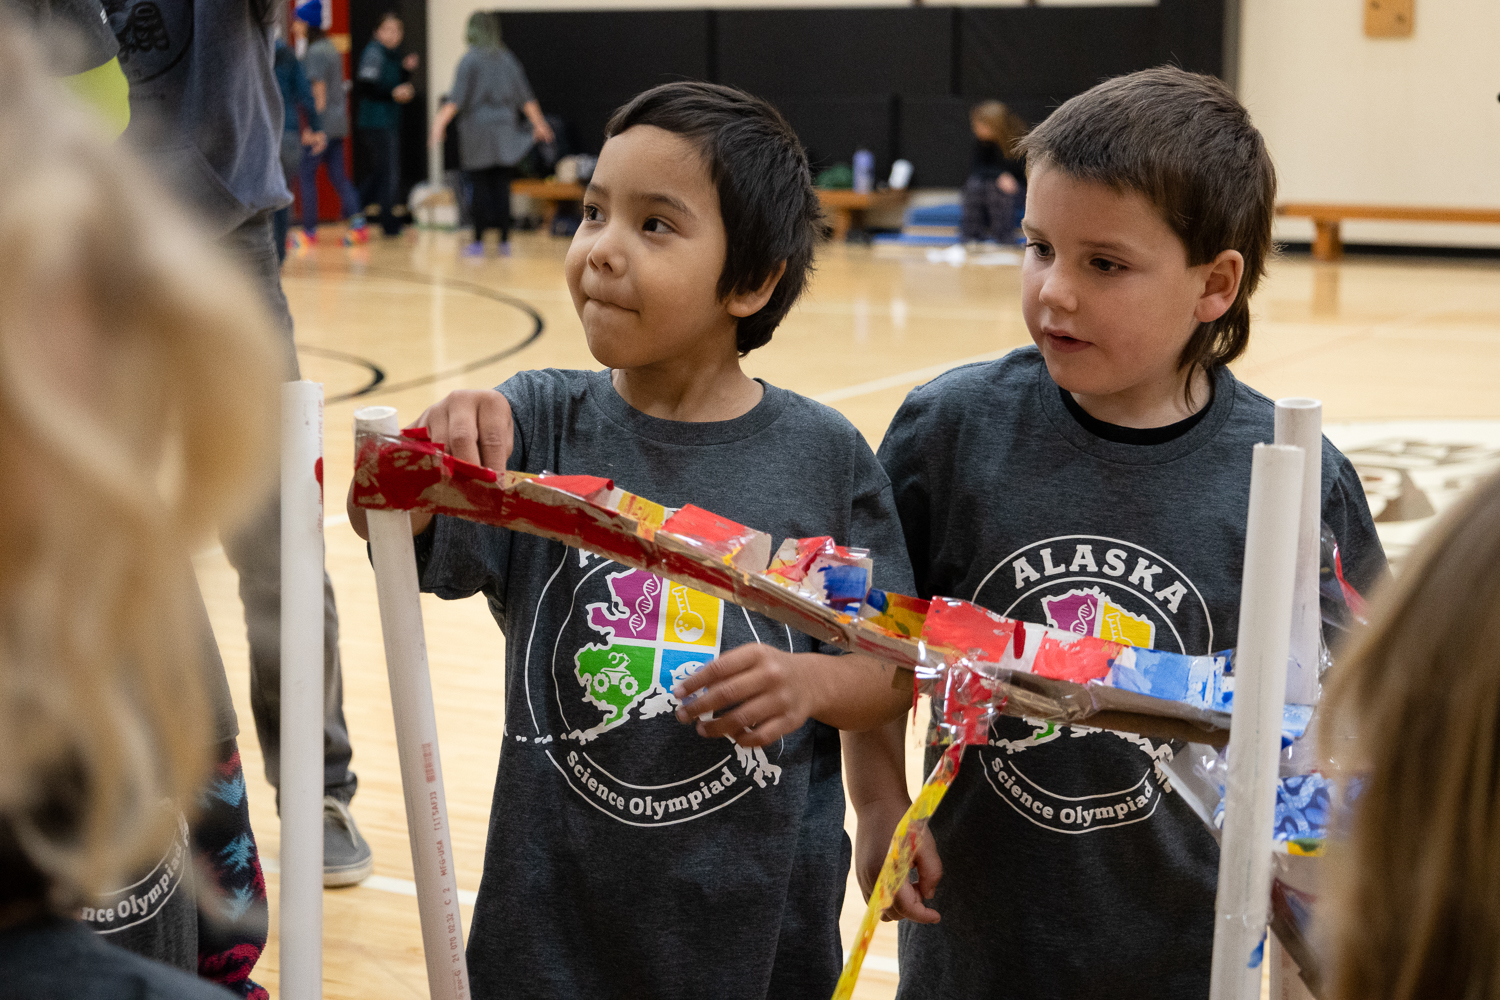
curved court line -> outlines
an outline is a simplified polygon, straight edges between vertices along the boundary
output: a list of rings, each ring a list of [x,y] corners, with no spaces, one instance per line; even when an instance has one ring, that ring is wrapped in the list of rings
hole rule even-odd
[[[322,348],[299,345],[298,350],[335,360],[353,363],[369,370],[373,377],[362,389],[330,398],[325,402],[332,404],[370,395],[392,393],[432,384],[494,364],[518,353],[537,341],[545,331],[545,322],[539,311],[525,301],[472,282],[430,276],[402,270],[377,267],[365,267],[358,270],[341,269],[344,275],[378,277],[464,291],[515,308],[531,318],[533,326],[531,333],[520,342],[497,352],[443,371],[421,376],[401,382],[387,383],[384,371],[371,361],[354,355]],[[334,273],[340,273],[340,269],[329,269]]]
[[[328,405],[371,393],[386,380],[386,372],[373,362],[359,356],[340,351],[308,345],[297,345],[297,351],[326,359],[348,363],[365,369],[370,372],[371,380],[360,389],[332,397],[325,401]]]

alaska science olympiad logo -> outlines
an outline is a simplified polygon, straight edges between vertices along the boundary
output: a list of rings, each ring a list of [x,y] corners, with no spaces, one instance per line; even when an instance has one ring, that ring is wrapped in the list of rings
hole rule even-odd
[[[751,640],[791,648],[791,633],[784,625],[762,635],[745,611],[675,582],[570,548],[563,560],[576,560],[582,575],[571,588],[555,588],[556,574],[538,600],[537,618],[544,621],[547,602],[567,594],[568,609],[552,642],[527,643],[527,698],[553,699],[562,727],[556,738],[577,747],[556,747],[552,734],[514,737],[517,742],[540,745],[574,792],[603,814],[631,826],[666,826],[702,818],[754,792],[779,785],[782,769],[762,747],[742,748],[730,741],[705,740],[676,722],[674,684],[712,660],[722,650],[727,616],[743,616]],[[640,748],[672,746],[670,753],[646,753],[657,761],[676,760],[674,773],[642,773]],[[534,671],[529,665],[536,654],[546,657],[547,666]],[[532,690],[536,675],[543,681]]]
[[[1207,605],[1195,584],[1167,559],[1141,546],[1107,536],[1067,535],[1034,542],[1003,558],[981,581],[971,600],[1017,620],[1039,622],[1064,631],[1142,647],[1202,655],[1213,651],[1214,635]],[[1128,825],[1148,819],[1170,787],[1162,765],[1172,757],[1172,747],[1140,736],[1030,721],[1032,733],[1020,739],[1004,739],[992,730],[990,745],[979,750],[985,778],[997,795],[1030,822],[1055,832],[1076,835]],[[1066,751],[1066,743],[1084,739],[1119,739],[1131,744],[1141,755],[1111,755],[1109,766],[1115,767],[1098,788],[1048,788],[1026,772],[1018,755],[1045,746]],[[1183,635],[1206,637],[1204,648],[1188,648]]]

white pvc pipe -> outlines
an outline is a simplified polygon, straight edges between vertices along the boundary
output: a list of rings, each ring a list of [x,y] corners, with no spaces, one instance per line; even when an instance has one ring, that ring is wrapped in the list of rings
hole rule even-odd
[[[1318,700],[1321,624],[1319,592],[1322,467],[1321,404],[1318,400],[1294,397],[1278,400],[1275,407],[1275,443],[1304,449],[1304,470],[1302,483],[1296,578],[1294,589],[1290,649],[1286,699],[1290,704],[1313,704]]]
[[[1216,910],[1210,1000],[1259,1000],[1264,961],[1252,963],[1266,931],[1270,901],[1273,825],[1296,562],[1304,454],[1300,448],[1257,444],[1254,449],[1234,674],[1235,681]]]
[[[323,385],[311,381],[286,382],[282,389],[280,690],[281,698],[280,759],[280,996],[285,1000],[319,1000],[322,996],[324,625],[324,550],[321,472],[323,417]]]
[[[459,904],[420,601],[410,514],[404,511],[371,510],[367,512],[372,562],[375,573],[426,962],[431,1000],[466,1000],[470,995]],[[399,431],[395,408],[376,405],[355,411],[356,431],[398,435]]]

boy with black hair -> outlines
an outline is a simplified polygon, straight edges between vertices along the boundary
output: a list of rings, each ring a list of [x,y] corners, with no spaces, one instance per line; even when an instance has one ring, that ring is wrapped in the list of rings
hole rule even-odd
[[[1249,340],[1251,298],[1270,252],[1275,170],[1249,115],[1220,80],[1162,67],[1107,81],[1064,104],[1020,143],[1028,161],[1022,310],[1036,346],[949,372],[909,394],[880,447],[896,495],[920,595],[959,596],[1016,619],[1173,652],[1204,655],[1235,643],[1252,445],[1273,438],[1273,403],[1229,373]],[[1167,782],[1160,765],[1183,747],[1126,734],[1001,717],[987,745],[972,748],[918,859],[918,882],[899,895],[901,997],[1144,997],[1200,1000],[1208,994],[1218,852],[1213,836]],[[907,800],[900,726],[848,737],[850,794],[859,816],[857,868],[868,888]],[[1338,538],[1348,580],[1364,592],[1388,573],[1356,471],[1335,447],[1323,442],[1323,518]]]
[[[851,848],[844,833],[839,728],[871,727],[902,713],[910,697],[891,687],[891,666],[861,655],[840,656],[779,624],[669,581],[533,536],[442,517],[414,518],[423,588],[449,599],[484,593],[506,637],[506,720],[484,869],[467,952],[475,997],[745,998],[827,996],[842,962],[838,923]],[[591,352],[607,370],[521,372],[494,391],[453,393],[420,421],[461,458],[499,468],[610,476],[624,489],[675,507],[691,503],[780,537],[826,535],[872,551],[877,586],[902,591],[912,583],[889,483],[860,434],[833,409],[744,375],[739,358],[767,342],[804,287],[821,222],[805,154],[790,127],[770,105],[726,86],[675,82],[641,94],[612,117],[565,269]],[[364,510],[350,506],[351,523],[364,534]]]

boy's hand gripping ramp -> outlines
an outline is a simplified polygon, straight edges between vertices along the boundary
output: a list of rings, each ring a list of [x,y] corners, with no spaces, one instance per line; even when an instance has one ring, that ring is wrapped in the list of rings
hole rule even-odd
[[[431,1000],[466,1000],[470,995],[460,911],[421,610],[410,514],[404,511],[368,510],[368,522],[372,561],[375,573],[426,962]],[[355,411],[356,434],[363,433],[400,434],[394,407],[375,406]]]

